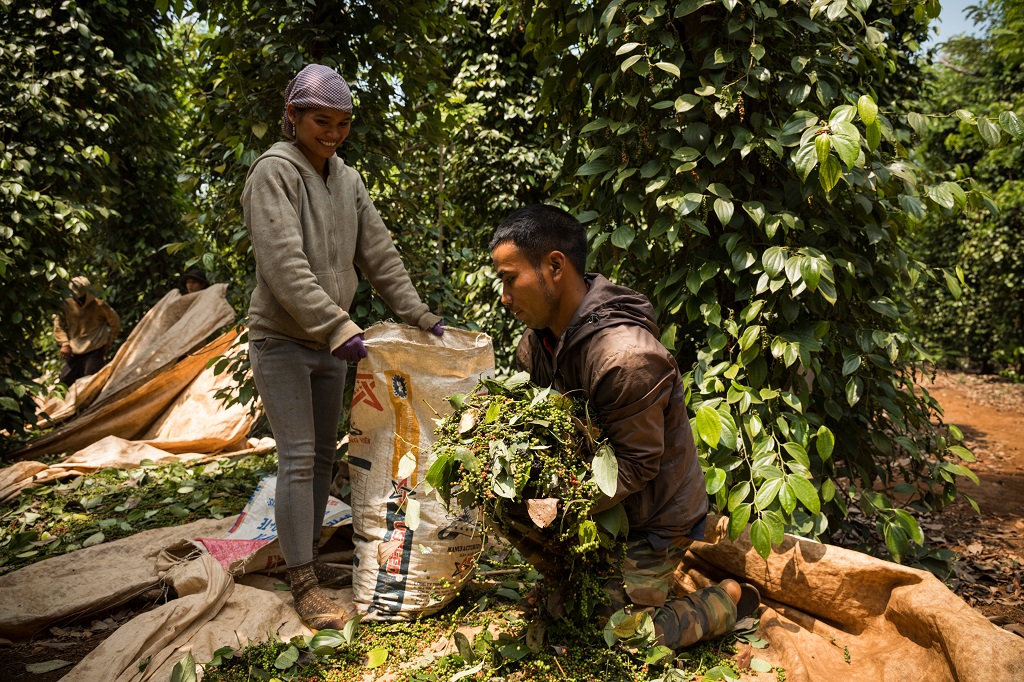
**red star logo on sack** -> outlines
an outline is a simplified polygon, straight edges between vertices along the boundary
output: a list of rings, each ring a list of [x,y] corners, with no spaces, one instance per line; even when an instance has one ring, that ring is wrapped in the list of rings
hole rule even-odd
[[[383,407],[374,394],[373,390],[377,384],[372,374],[357,374],[352,403],[353,407],[361,402],[380,412],[383,412]]]

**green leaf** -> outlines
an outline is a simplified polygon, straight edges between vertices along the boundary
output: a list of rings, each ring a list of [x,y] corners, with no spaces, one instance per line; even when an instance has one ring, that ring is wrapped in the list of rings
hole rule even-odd
[[[632,227],[625,225],[621,225],[613,232],[611,238],[612,244],[621,249],[628,249],[635,237],[635,232]]]
[[[819,173],[819,181],[821,185],[826,191],[830,191],[835,187],[842,175],[842,169],[839,160],[834,156],[830,154],[823,165],[822,163]]]
[[[602,493],[609,497],[613,497],[617,491],[618,473],[618,462],[613,449],[609,444],[603,444],[598,450],[593,460],[592,466],[594,479]]]
[[[924,545],[924,540],[923,533],[916,519],[903,509],[893,509],[897,521],[911,540],[919,545]]]
[[[714,210],[722,225],[727,226],[731,220],[734,212],[734,207],[733,202],[722,198],[716,198],[714,202]]]
[[[309,640],[309,649],[314,650],[325,648],[336,649],[347,643],[341,632],[335,629],[321,629]]]
[[[847,383],[845,391],[848,405],[852,407],[860,400],[863,394],[863,381],[858,377],[851,377]]]
[[[621,55],[632,51],[639,47],[641,43],[635,42],[629,42],[624,44],[617,49],[615,53],[616,56],[621,56]]]
[[[367,652],[367,659],[365,663],[366,668],[370,669],[378,667],[386,661],[389,655],[389,649],[382,647],[377,647]]]
[[[454,638],[455,643],[460,655],[465,663],[470,665],[474,663],[477,659],[476,653],[471,644],[467,636],[463,632],[456,631]]]
[[[965,447],[957,445],[949,446],[949,450],[958,456],[961,460],[969,462],[975,462],[976,460],[975,456]]]
[[[299,656],[299,651],[295,645],[290,645],[275,659],[274,667],[280,670],[287,670],[295,664]]]
[[[926,209],[924,203],[918,197],[901,194],[899,200],[900,205],[913,222],[920,222],[926,217]]]
[[[965,123],[974,124],[976,123],[976,117],[971,111],[964,109],[959,109],[954,112],[957,117],[958,118]]]
[[[865,137],[869,151],[875,151],[879,146],[881,142],[881,126],[877,118],[872,123],[865,125]]]
[[[814,168],[818,163],[817,153],[815,144],[809,144],[802,145],[793,157],[795,168],[801,180],[806,180]]]
[[[696,415],[696,423],[698,436],[710,447],[717,447],[721,438],[722,429],[721,418],[717,411],[711,407],[706,405],[698,408]]]
[[[960,284],[956,277],[955,277],[947,271],[943,271],[944,279],[948,289],[955,300],[959,300],[961,297],[963,292]]]
[[[827,461],[831,456],[834,449],[835,439],[831,430],[827,427],[823,425],[818,428],[815,445],[817,452],[822,461]]]
[[[814,138],[815,142],[815,147],[818,163],[824,163],[829,155],[831,147],[830,136],[826,133],[820,133]]]
[[[780,247],[773,246],[767,249],[762,256],[762,266],[765,272],[770,278],[774,279],[783,273],[788,257],[785,250]]]
[[[644,57],[643,53],[638,55],[634,55],[624,60],[620,66],[620,71],[625,72],[635,65],[638,61]]]
[[[900,563],[905,555],[909,548],[909,544],[906,533],[900,525],[886,522],[883,531],[885,543],[888,550],[894,561]]]
[[[342,637],[344,638],[345,642],[351,644],[355,639],[359,629],[360,623],[363,615],[359,614],[349,620],[345,625],[342,631]]]
[[[801,277],[808,289],[812,291],[816,290],[821,277],[822,267],[820,259],[809,257],[804,257],[800,263],[800,269]]]
[[[908,122],[914,130],[920,137],[924,137],[927,133],[929,125],[928,120],[922,114],[915,112],[911,112],[907,114]]]
[[[743,202],[742,207],[750,217],[756,225],[761,225],[765,216],[765,209],[763,203],[756,201],[749,202]]]
[[[750,537],[752,545],[759,555],[766,561],[771,553],[771,536],[770,531],[764,520],[758,519],[751,524]]]
[[[599,174],[608,171],[611,167],[610,161],[603,159],[597,159],[583,164],[576,172],[576,176],[587,176]]]
[[[752,508],[750,503],[740,505],[730,513],[729,530],[729,536],[733,541],[742,533],[750,517]]]
[[[870,125],[876,121],[878,108],[876,104],[869,94],[864,94],[858,99],[857,108],[861,119],[865,125]]]
[[[680,77],[680,71],[678,67],[674,64],[667,62],[657,62],[654,66],[659,69],[668,73],[678,78]]]
[[[710,467],[705,473],[705,480],[706,492],[710,495],[715,495],[725,484],[727,475],[725,471],[716,467]]]
[[[750,483],[746,480],[735,485],[730,492],[728,498],[728,509],[731,511],[736,510],[740,505],[744,503],[750,491]]]
[[[757,490],[754,497],[754,505],[757,510],[765,510],[776,498],[784,482],[784,478],[780,477],[767,480]]]
[[[820,501],[816,490],[810,481],[800,476],[792,475],[786,479],[788,484],[796,496],[808,511],[815,515],[820,513]]]
[[[978,126],[979,132],[984,140],[989,146],[994,147],[998,146],[1001,140],[1002,130],[987,117],[978,118]]]
[[[830,139],[831,145],[846,166],[852,168],[855,164],[860,153],[860,133],[852,123],[841,121],[830,125],[833,133]]]
[[[196,682],[197,678],[196,671],[196,663],[190,650],[183,658],[176,663],[172,670],[170,682]]]
[[[899,319],[899,312],[892,300],[887,297],[880,297],[868,301],[868,306],[877,312],[888,317],[895,319]]]
[[[763,327],[756,325],[746,328],[741,336],[739,340],[739,346],[741,350],[745,350],[753,345],[759,338]]]
[[[810,467],[809,457],[805,449],[801,444],[794,441],[788,441],[783,443],[783,447],[788,454],[797,462],[806,468]]]
[[[998,119],[1002,127],[1011,137],[1016,138],[1024,137],[1024,123],[1016,113],[1012,111],[1005,111],[1000,114]]]
[[[770,663],[760,658],[752,657],[749,664],[750,669],[759,672],[768,673],[772,671],[773,667]]]

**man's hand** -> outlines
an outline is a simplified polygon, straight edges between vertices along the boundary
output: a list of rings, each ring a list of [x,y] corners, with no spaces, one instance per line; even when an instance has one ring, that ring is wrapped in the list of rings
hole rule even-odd
[[[443,320],[438,322],[434,325],[430,331],[435,335],[440,337],[444,335],[443,324]]]
[[[340,346],[332,351],[332,355],[343,361],[357,363],[368,355],[363,340],[363,334],[357,334],[349,339]]]
[[[60,347],[60,355],[63,360],[66,360],[70,358],[72,354],[70,344],[65,344]]]

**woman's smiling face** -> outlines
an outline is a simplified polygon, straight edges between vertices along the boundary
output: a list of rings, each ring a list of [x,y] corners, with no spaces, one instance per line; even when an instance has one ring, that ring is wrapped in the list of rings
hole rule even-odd
[[[336,154],[337,147],[348,137],[352,116],[351,112],[344,112],[336,109],[320,108],[299,111],[289,103],[288,110],[289,119],[295,126],[295,143],[318,172],[322,173],[325,161]]]

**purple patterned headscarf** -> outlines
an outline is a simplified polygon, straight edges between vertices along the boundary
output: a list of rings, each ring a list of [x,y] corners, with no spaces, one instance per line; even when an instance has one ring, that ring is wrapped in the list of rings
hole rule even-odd
[[[332,68],[318,64],[308,64],[291,81],[285,90],[285,110],[281,126],[284,133],[288,138],[295,139],[295,127],[287,117],[287,104],[293,104],[297,109],[326,108],[348,112],[352,112],[352,101],[350,88],[344,79]]]

